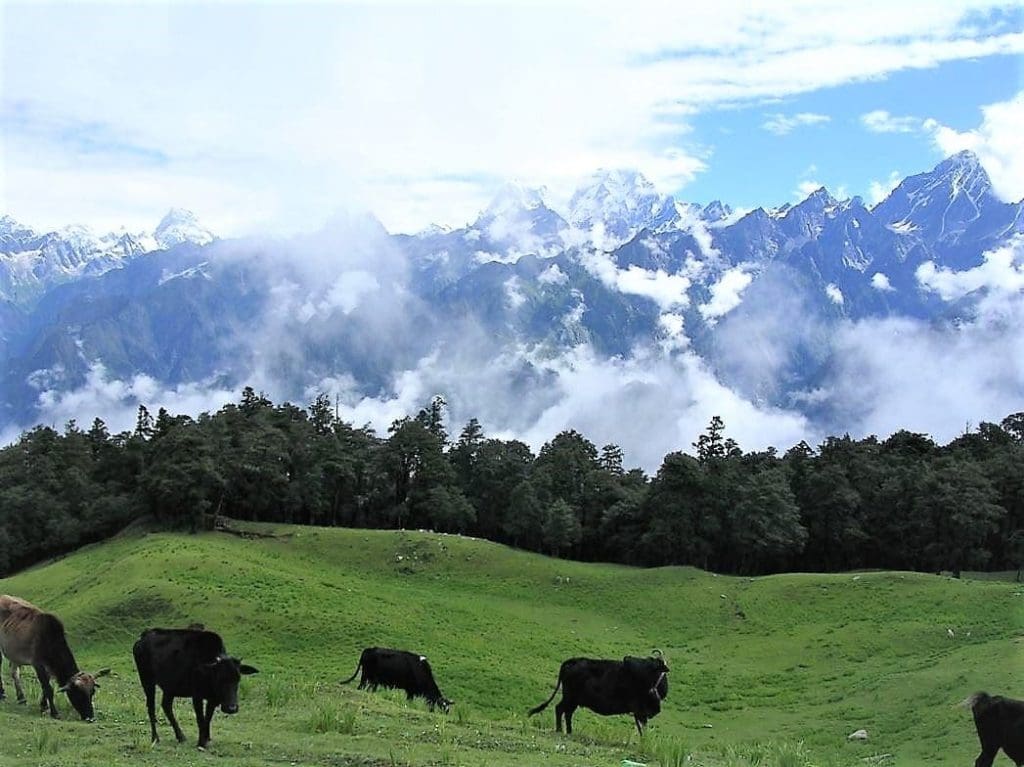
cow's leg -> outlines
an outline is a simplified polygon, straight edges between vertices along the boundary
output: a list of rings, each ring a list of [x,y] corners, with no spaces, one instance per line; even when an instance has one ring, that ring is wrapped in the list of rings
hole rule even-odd
[[[50,675],[46,668],[40,664],[35,664],[34,667],[42,689],[42,695],[40,703],[40,709],[41,713],[45,712],[48,707],[49,715],[53,718],[59,718],[59,713],[54,702],[54,691],[50,679]],[[22,698],[23,694],[20,690],[20,673],[19,678],[16,683],[19,688],[19,693]]]
[[[151,744],[154,745],[159,742],[157,730],[155,708],[155,684],[144,684],[144,691],[146,699],[147,712],[151,727]]]
[[[567,705],[564,710],[565,712],[565,718],[566,734],[569,735],[572,733],[572,717],[576,709],[576,706],[569,706]]]
[[[643,728],[646,723],[646,719],[641,719],[640,715],[634,714],[635,722],[638,733],[642,738],[643,734]]]
[[[4,700],[6,696],[2,680],[2,664],[3,656],[4,655],[0,654],[0,701]]]
[[[174,696],[164,692],[162,696],[161,705],[166,717],[174,730],[175,736],[178,742],[184,742],[186,739],[175,717],[173,709]]]
[[[998,752],[998,747],[983,746],[983,751],[976,760],[975,767],[992,767],[996,756]]]
[[[26,697],[22,685],[20,675],[20,666],[12,662],[11,663],[11,678],[15,687],[17,703],[24,705],[26,702]]]
[[[982,751],[975,763],[975,767],[992,767],[993,763],[1001,745],[997,739],[993,737],[991,729],[983,727],[976,722],[976,727]]]
[[[560,703],[556,704],[555,710],[556,732],[562,732],[562,722],[564,711],[563,702],[558,702]]]
[[[203,726],[203,746],[207,745],[211,739],[211,724],[216,708],[215,702],[209,699],[206,703],[206,708]]]
[[[205,749],[208,742],[210,742],[210,720],[213,719],[213,701],[208,699],[205,714],[203,712],[203,698],[198,695],[193,695],[193,707],[196,711],[196,724],[199,725],[199,741],[197,744],[200,749]]]

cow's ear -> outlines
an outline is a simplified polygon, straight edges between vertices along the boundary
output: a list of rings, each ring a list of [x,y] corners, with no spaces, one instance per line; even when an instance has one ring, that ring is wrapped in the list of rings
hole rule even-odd
[[[250,675],[259,673],[258,669],[252,666],[246,664],[242,664],[239,668],[239,673],[243,675]]]

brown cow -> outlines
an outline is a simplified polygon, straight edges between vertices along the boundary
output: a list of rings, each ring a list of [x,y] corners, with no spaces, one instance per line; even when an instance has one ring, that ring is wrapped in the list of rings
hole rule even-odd
[[[108,668],[91,675],[80,670],[67,643],[63,625],[58,618],[17,597],[0,594],[0,659],[6,657],[12,666],[11,677],[14,683],[18,702],[23,705],[26,701],[20,677],[20,666],[31,665],[35,670],[42,688],[41,711],[49,711],[51,717],[58,718],[59,714],[53,699],[53,688],[49,679],[57,679],[59,691],[67,693],[70,702],[84,721],[91,722],[94,717],[92,699],[98,686],[96,679],[110,673]],[[6,697],[0,680],[0,699]]]

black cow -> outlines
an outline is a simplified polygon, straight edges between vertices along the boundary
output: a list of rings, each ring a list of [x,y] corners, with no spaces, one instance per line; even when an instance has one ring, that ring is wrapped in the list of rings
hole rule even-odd
[[[578,707],[585,707],[601,715],[632,714],[640,734],[649,719],[661,712],[661,702],[668,694],[667,666],[661,656],[644,658],[627,656],[621,661],[580,658],[570,659],[562,663],[555,689],[548,700],[528,712],[531,716],[545,709],[562,687],[563,697],[556,707],[556,731],[561,732],[563,715],[567,733],[572,734],[572,715]]]
[[[352,676],[340,683],[348,684],[363,670],[358,688],[374,691],[380,686],[405,690],[409,700],[416,696],[425,698],[430,709],[440,707],[446,714],[453,702],[442,695],[434,679],[430,665],[425,656],[406,651],[375,647],[371,647],[363,650],[355,671]]]
[[[259,671],[228,655],[220,635],[210,631],[190,629],[149,629],[144,632],[132,648],[140,680],[145,692],[153,744],[159,741],[156,728],[155,693],[157,685],[162,689],[162,707],[179,743],[186,740],[173,713],[174,697],[191,697],[199,730],[198,748],[204,748],[210,740],[210,722],[218,704],[226,715],[238,712],[238,686],[241,675],[255,674]]]
[[[1000,696],[991,696],[984,692],[979,692],[969,697],[963,702],[964,706],[971,708],[982,748],[982,752],[975,761],[975,767],[991,767],[1000,748],[1019,767],[1024,766],[1024,702]]]

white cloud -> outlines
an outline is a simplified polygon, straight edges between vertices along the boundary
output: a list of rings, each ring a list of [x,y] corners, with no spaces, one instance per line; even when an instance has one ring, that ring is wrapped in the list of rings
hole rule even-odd
[[[626,12],[614,4],[515,5],[369,6],[323,3],[294,8],[271,4],[186,4],[12,5],[4,12],[4,210],[42,228],[80,219],[104,229],[120,223],[137,230],[151,225],[172,204],[186,204],[217,233],[306,230],[339,207],[375,210],[392,230],[414,231],[435,220],[459,225],[475,215],[500,179],[516,177],[559,190],[599,167],[637,167],[661,188],[677,190],[705,168],[708,154],[688,137],[689,120],[712,107],[779,99],[952,60],[1024,51],[1024,34],[980,21],[997,2],[864,1],[852,15],[847,1],[718,3],[698,7],[644,2]]]
[[[514,310],[522,306],[527,300],[522,291],[522,284],[520,280],[516,275],[505,281],[504,286],[506,296],[509,306]]]
[[[709,301],[698,308],[704,318],[712,323],[738,306],[742,299],[742,293],[750,284],[754,276],[743,266],[737,266],[725,271],[717,281],[710,287],[711,297]]]
[[[608,287],[623,293],[647,297],[656,302],[661,309],[665,311],[690,305],[687,293],[692,281],[686,276],[681,274],[671,274],[661,269],[652,271],[633,265],[621,270],[607,253],[594,251],[582,256],[581,260],[586,269],[597,277]]]
[[[911,116],[895,116],[884,110],[875,110],[861,115],[860,121],[868,131],[879,133],[913,133],[921,128],[922,119]]]
[[[871,280],[871,286],[875,289],[882,292],[888,292],[896,290],[892,286],[890,281],[887,275],[880,272],[873,273]]]
[[[995,193],[1007,201],[1016,202],[1024,198],[1024,141],[1021,137],[1024,120],[1024,90],[1009,100],[982,107],[983,122],[977,129],[961,132],[930,119],[925,122],[925,129],[929,132],[936,147],[946,155],[965,150],[973,151],[977,155],[991,179]]]
[[[831,121],[830,116],[821,114],[804,112],[791,115],[785,115],[779,112],[769,116],[762,126],[766,130],[776,135],[785,135],[800,127],[824,124]]]
[[[921,286],[940,295],[946,301],[955,300],[981,289],[999,293],[1019,293],[1024,290],[1024,237],[1019,236],[1005,246],[985,253],[983,263],[971,269],[956,271],[936,265],[931,261],[923,263],[917,268],[915,275]]]
[[[202,412],[212,412],[237,398],[237,392],[221,388],[209,382],[193,382],[172,386],[167,386],[144,374],[137,374],[126,380],[119,380],[110,376],[105,366],[99,361],[90,366],[83,384],[69,391],[41,390],[38,397],[40,412],[38,422],[60,429],[68,420],[77,419],[81,428],[87,428],[95,417],[102,418],[111,432],[130,430],[135,426],[138,406],[143,403],[154,417],[162,406],[173,414],[186,414],[195,416]]]
[[[589,346],[582,345],[553,359],[541,359],[520,348],[482,363],[473,356],[434,354],[395,377],[392,396],[356,398],[342,394],[341,417],[357,424],[369,423],[382,432],[394,419],[420,408],[434,392],[443,392],[450,406],[450,422],[458,425],[475,416],[489,435],[522,439],[536,449],[564,429],[575,428],[597,444],[616,443],[624,449],[627,463],[654,472],[667,452],[687,449],[715,414],[724,417],[728,432],[746,449],[762,449],[772,444],[785,448],[808,436],[811,428],[801,415],[755,404],[722,386],[694,355],[684,351],[670,356],[642,349],[629,359],[600,359]],[[667,318],[665,326],[681,333],[681,322]]]
[[[568,277],[560,268],[557,264],[553,264],[549,267],[537,277],[537,281],[542,284],[564,284],[568,282]]]
[[[854,435],[887,434],[899,428],[928,433],[941,442],[960,434],[965,424],[984,420],[997,422],[1010,413],[1020,411],[1024,388],[1024,294],[1024,238],[1018,238],[1006,246],[987,253],[983,265],[958,272],[926,264],[917,271],[922,285],[950,301],[974,294],[973,311],[955,323],[933,323],[903,318],[841,323],[831,343],[834,366],[827,383],[810,397],[832,411],[840,427]]]
[[[835,304],[840,306],[843,305],[845,300],[842,292],[836,284],[828,283],[825,288],[825,292],[830,301]]]
[[[662,336],[660,343],[662,351],[667,354],[679,350],[686,349],[689,345],[689,340],[685,333],[685,318],[680,313],[664,312],[659,317],[658,324]]]
[[[824,186],[820,181],[814,180],[805,180],[799,182],[795,191],[794,192],[794,196],[799,200],[805,199],[811,194]]]
[[[328,315],[335,309],[339,309],[345,314],[349,314],[357,308],[365,297],[380,290],[380,285],[376,277],[370,272],[363,270],[354,270],[343,273],[333,284],[319,305],[320,311]]]
[[[881,202],[898,186],[902,179],[899,171],[892,171],[889,176],[885,181],[871,181],[869,187],[869,204],[873,206]]]
[[[1024,357],[1024,304],[1019,299],[1010,306],[1011,312],[998,323],[976,322],[948,329],[908,319],[885,319],[842,324],[833,344],[836,365],[829,383],[816,395],[836,411],[839,427],[855,436],[886,435],[899,428],[926,433],[942,443],[960,434],[966,424],[982,421],[998,422],[1009,413],[1018,412],[1024,391],[1024,370],[1019,363]]]

